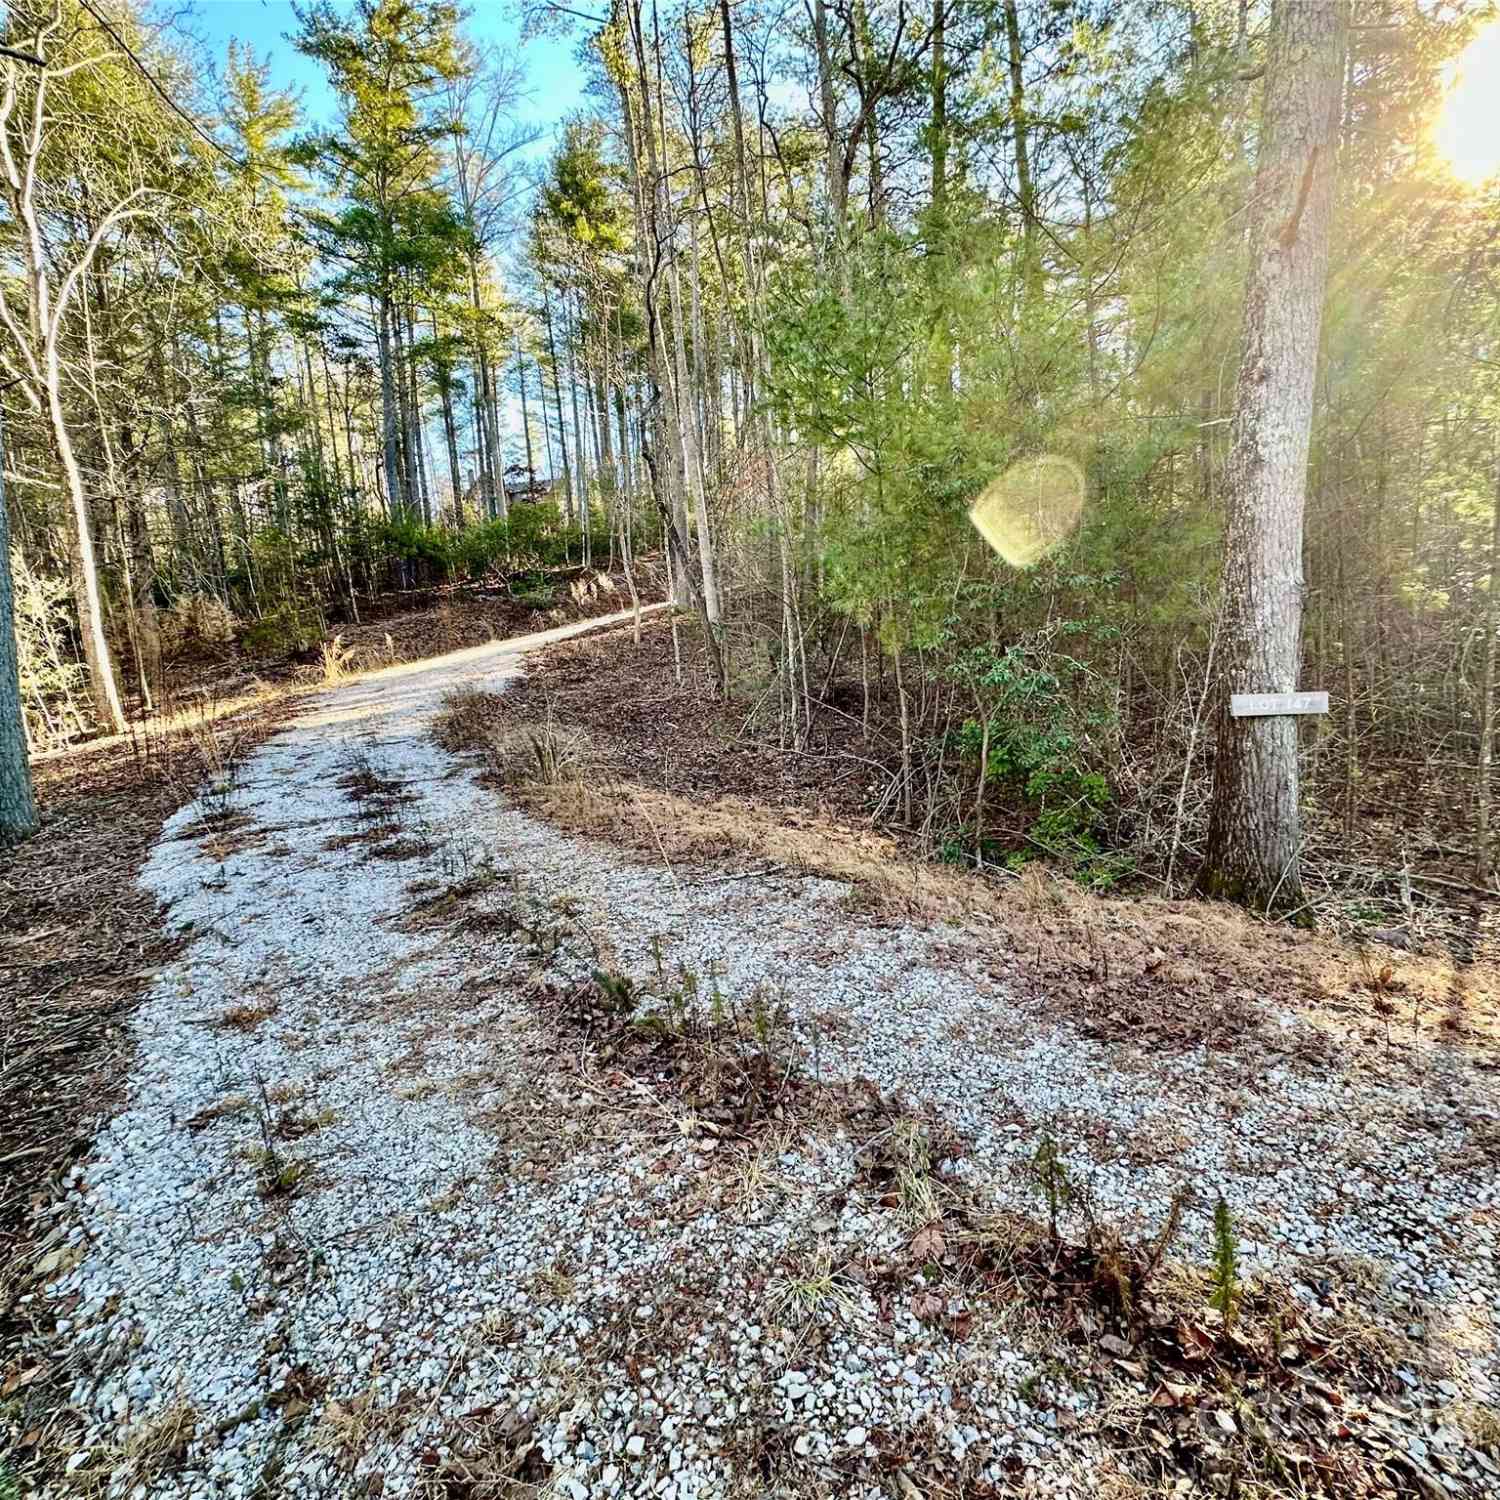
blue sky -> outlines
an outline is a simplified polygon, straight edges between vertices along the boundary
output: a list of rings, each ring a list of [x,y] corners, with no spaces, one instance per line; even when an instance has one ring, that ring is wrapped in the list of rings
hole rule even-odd
[[[206,43],[220,70],[231,39],[253,46],[258,57],[270,60],[273,83],[300,91],[307,126],[332,125],[338,103],[320,67],[297,52],[287,37],[298,29],[291,0],[190,0],[182,17],[186,29]],[[573,59],[575,38],[542,37],[520,42],[516,0],[469,0],[465,32],[476,41],[498,41],[520,55],[526,78],[526,96],[518,113],[518,122],[544,131],[531,153],[535,159],[544,159],[563,120],[582,107],[584,79]],[[508,393],[502,402],[502,421],[512,454],[519,451],[521,421],[518,401]],[[546,459],[538,457],[538,468],[546,470]]]
[[[290,0],[190,0],[187,25],[206,40],[220,66],[231,38],[253,46],[258,56],[269,58],[275,83],[300,89],[310,123],[331,124],[337,105],[320,67],[297,52],[286,37],[298,29]],[[541,37],[520,43],[515,0],[475,0],[463,29],[476,41],[499,41],[519,53],[525,68],[529,96],[520,112],[522,122],[546,129],[548,145],[556,125],[583,104],[583,78],[573,60],[574,40],[567,38]]]

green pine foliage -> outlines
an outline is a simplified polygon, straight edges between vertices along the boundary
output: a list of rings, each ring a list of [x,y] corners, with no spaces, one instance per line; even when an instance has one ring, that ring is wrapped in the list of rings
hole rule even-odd
[[[1226,1325],[1232,1325],[1238,1310],[1241,1296],[1237,1236],[1228,1206],[1221,1194],[1217,1199],[1213,1219],[1213,1255],[1211,1269],[1212,1290],[1209,1305],[1223,1316]]]

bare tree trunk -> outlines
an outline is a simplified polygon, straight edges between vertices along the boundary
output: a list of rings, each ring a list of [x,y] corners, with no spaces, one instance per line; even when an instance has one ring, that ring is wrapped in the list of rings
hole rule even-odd
[[[1025,99],[1022,44],[1016,0],[1005,0],[1004,9],[1010,89],[1010,110],[1023,238],[1023,285],[1027,307],[1033,306],[1041,289],[1037,237],[1037,198],[1030,157],[1030,141]]]
[[[150,709],[160,702],[163,678],[161,641],[154,597],[156,568],[146,520],[145,499],[137,486],[131,485],[126,498],[132,601],[134,616],[137,665],[145,708]]]
[[[1250,275],[1245,311],[1245,344],[1237,384],[1223,572],[1223,662],[1212,804],[1201,890],[1264,908],[1299,909],[1302,902],[1296,717],[1231,718],[1227,693],[1288,692],[1297,687],[1303,602],[1302,548],[1305,495],[1320,327],[1328,261],[1343,58],[1348,24],[1346,0],[1278,0],[1272,18],[1260,156],[1251,208]]]
[[[399,421],[397,388],[395,376],[390,299],[384,293],[379,300],[378,317],[378,351],[382,404],[383,461],[387,502],[392,515],[399,515],[407,502],[402,483],[398,452]]]
[[[570,524],[574,521],[574,489],[569,457],[560,385],[560,367],[556,346],[549,291],[544,286],[544,320],[547,336],[549,357],[552,366],[554,381],[554,401],[557,418],[559,451],[564,483],[564,520]]]
[[[637,268],[645,313],[647,381],[652,394],[647,411],[642,412],[641,448],[650,469],[653,492],[668,505],[663,530],[672,602],[680,602],[685,587],[696,597],[702,592],[694,582],[679,577],[678,564],[687,560],[685,494],[688,478],[678,397],[668,367],[667,343],[656,289],[667,236],[662,231],[660,198],[663,191],[663,171],[657,148],[657,134],[639,0],[630,0],[626,11],[636,63],[636,80],[640,93],[639,119],[624,81],[616,81],[629,145],[626,155],[640,247]],[[653,453],[668,449],[671,469],[665,474]],[[680,544],[675,549],[670,542],[674,530]],[[654,266],[643,250],[649,244]],[[669,400],[664,404],[660,399],[664,390]]]
[[[704,477],[696,431],[697,425],[686,363],[684,322],[679,274],[674,260],[668,274],[668,286],[674,330],[673,353],[675,364],[675,405],[685,481],[693,502],[704,603],[708,621],[715,626],[721,621],[713,543],[709,529]]]
[[[531,489],[535,482],[535,470],[527,390],[526,371],[519,331],[517,331],[515,338],[518,375],[520,387],[521,413],[526,456],[527,498],[531,500]],[[501,490],[503,494],[503,473]]]
[[[1488,589],[1484,615],[1484,646],[1480,706],[1480,738],[1475,780],[1474,842],[1476,882],[1487,885],[1495,872],[1490,836],[1491,814],[1491,777],[1494,754],[1495,724],[1496,631],[1500,626],[1500,447],[1495,454],[1493,521]]]
[[[318,352],[324,380],[324,410],[328,424],[328,450],[331,460],[334,491],[342,499],[354,488],[352,454],[350,458],[350,482],[346,490],[338,446],[339,431],[333,403],[333,383],[324,339],[321,332],[318,337]],[[186,405],[191,409],[191,402]]]
[[[444,364],[439,366],[444,372],[440,390],[444,431],[453,497],[454,526],[462,528],[464,515],[462,475],[452,394],[451,366]],[[435,312],[430,317],[435,344],[438,338],[438,327]]]
[[[813,0],[814,42],[818,68],[820,122],[824,131],[826,155],[825,174],[830,237],[836,245],[842,239],[847,201],[848,182],[842,167],[842,153],[837,137],[836,103],[833,62],[829,39],[827,0]]]
[[[420,379],[416,354],[417,341],[414,310],[409,304],[406,313],[406,363],[408,390],[408,439],[413,491],[418,496],[424,521],[428,526],[434,523],[433,486],[427,460],[423,421]]]
[[[14,598],[10,562],[10,539],[8,509],[0,476],[0,848],[16,843],[34,834],[39,822],[29,767],[24,719],[20,695],[17,644],[14,626]]]
[[[584,444],[578,397],[577,360],[577,340],[582,335],[576,300],[571,313],[571,337],[568,343],[570,392],[574,442],[574,461],[577,477],[576,503],[582,537],[582,560],[585,566],[591,565],[591,542],[586,448]],[[564,311],[568,311],[565,298]]]
[[[498,406],[495,390],[495,379],[490,366],[489,352],[482,331],[477,338],[479,384],[478,400],[482,411],[483,446],[488,456],[484,470],[484,483],[490,514],[505,518],[508,509],[504,486],[502,448],[499,435]]]

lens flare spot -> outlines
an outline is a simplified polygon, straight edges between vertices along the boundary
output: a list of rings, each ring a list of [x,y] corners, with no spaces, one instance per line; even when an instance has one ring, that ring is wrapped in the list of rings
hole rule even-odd
[[[1086,485],[1082,469],[1072,460],[1056,455],[1041,455],[1015,463],[986,487],[969,511],[971,521],[988,544],[1009,564],[1023,568],[1032,566],[1066,540],[1081,519]]]
[[[1444,69],[1445,97],[1433,128],[1434,141],[1456,179],[1478,188],[1500,174],[1500,69],[1500,22],[1492,22],[1479,31],[1460,55]]]

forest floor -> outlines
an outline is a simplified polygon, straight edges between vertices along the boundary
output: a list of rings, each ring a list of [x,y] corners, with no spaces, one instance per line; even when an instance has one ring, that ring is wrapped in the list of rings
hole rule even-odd
[[[33,1330],[0,1384],[12,1468],[53,1496],[946,1496],[1199,1494],[1482,1496],[1500,1486],[1500,1060],[1494,975],[1437,954],[1367,952],[1184,903],[1086,899],[1039,874],[998,889],[913,860],[854,816],[856,789],[769,750],[750,749],[666,682],[627,693],[638,647],[620,630],[590,648],[507,641],[355,678],[301,701],[294,723],[219,769],[208,791],[171,816],[144,863],[144,902],[168,913],[130,1029],[134,1055],[121,1104],[43,1208],[17,1310]]]
[[[611,614],[631,603],[625,573],[572,566],[531,573],[515,579],[445,583],[358,597],[358,621],[334,620],[314,643],[299,648],[276,622],[237,622],[234,638],[222,639],[223,621],[210,617],[208,639],[198,633],[203,622],[188,616],[188,627],[166,644],[166,679],[156,713],[145,714],[127,659],[122,669],[135,728],[126,741],[164,730],[176,729],[290,689],[315,686],[348,676]],[[635,580],[643,606],[664,598],[659,566],[649,558],[637,562]],[[68,758],[74,751],[62,749],[43,759]]]

